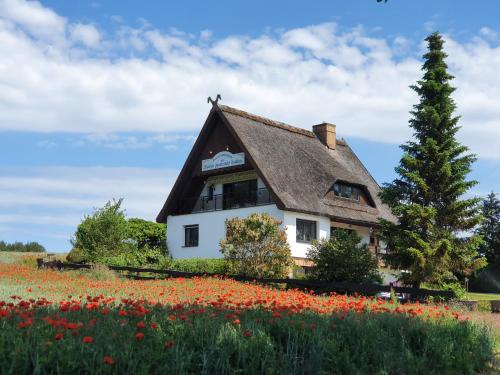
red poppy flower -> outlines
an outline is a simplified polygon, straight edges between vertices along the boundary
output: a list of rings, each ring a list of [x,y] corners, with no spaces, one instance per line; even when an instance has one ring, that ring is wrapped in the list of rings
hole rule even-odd
[[[109,356],[104,356],[103,359],[103,363],[107,365],[112,365],[114,364],[114,360],[113,357]]]
[[[144,333],[140,332],[139,332],[135,334],[135,338],[138,342],[139,341],[143,340],[145,336]]]
[[[157,329],[158,327],[157,323],[154,322],[153,321],[150,325],[152,329]]]
[[[91,343],[93,342],[93,338],[90,336],[84,336],[82,341],[84,342],[82,343]]]
[[[54,339],[57,341],[61,340],[63,338],[63,334],[61,333],[59,333],[55,335]]]
[[[253,332],[249,330],[245,330],[243,333],[243,336],[248,337],[252,337],[253,333]]]
[[[140,329],[145,328],[146,325],[145,324],[143,321],[139,321],[138,323],[137,321],[136,327]]]

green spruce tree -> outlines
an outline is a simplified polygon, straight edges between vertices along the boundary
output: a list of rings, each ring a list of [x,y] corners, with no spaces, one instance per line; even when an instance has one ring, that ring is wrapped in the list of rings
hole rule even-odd
[[[482,215],[484,219],[481,225],[477,231],[477,234],[482,235],[483,241],[478,251],[485,256],[489,265],[500,269],[500,201],[494,192],[492,192],[483,200],[482,209]]]
[[[448,83],[454,78],[447,71],[445,60],[447,56],[443,50],[444,41],[438,32],[426,37],[428,52],[424,55],[423,78],[411,87],[418,95],[420,99],[411,112],[410,127],[414,130],[413,139],[401,146],[403,153],[400,163],[395,169],[398,176],[393,182],[384,185],[381,195],[383,202],[389,205],[399,223],[382,221],[382,233],[387,243],[389,250],[387,261],[392,265],[409,272],[403,274],[404,281],[417,287],[423,282],[427,282],[439,284],[470,273],[484,264],[477,251],[480,241],[480,235],[467,235],[481,220],[478,207],[479,199],[465,199],[464,194],[478,182],[466,180],[476,157],[468,152],[468,148],[457,141],[456,136],[459,118],[453,114],[456,107],[451,95],[455,89]]]

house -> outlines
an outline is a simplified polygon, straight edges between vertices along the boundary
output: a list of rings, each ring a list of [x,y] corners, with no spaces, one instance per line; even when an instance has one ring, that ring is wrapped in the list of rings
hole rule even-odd
[[[212,101],[212,108],[198,137],[163,207],[157,217],[157,222],[167,223],[167,238],[169,251],[174,258],[205,257],[209,258],[220,257],[219,242],[225,235],[225,220],[234,217],[245,217],[253,213],[267,213],[283,222],[295,262],[300,265],[307,265],[306,255],[313,239],[328,238],[334,228],[344,228],[357,231],[374,252],[379,252],[380,248],[374,231],[379,218],[392,219],[389,209],[378,198],[379,186],[345,141],[337,138],[335,124],[323,123],[313,126],[311,131],[289,125],[252,114]]]

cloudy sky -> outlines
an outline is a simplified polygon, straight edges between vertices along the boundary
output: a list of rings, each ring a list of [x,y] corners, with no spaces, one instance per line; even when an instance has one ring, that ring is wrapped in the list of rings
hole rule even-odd
[[[470,194],[481,195],[500,189],[500,4],[495,0],[477,2],[444,0],[397,1],[380,4],[374,0],[272,1],[235,2],[226,0],[169,2],[161,1],[46,1],[0,0],[0,240],[39,241],[52,251],[68,251],[70,238],[81,218],[110,199],[123,197],[127,214],[153,220],[162,205],[208,112],[207,97],[222,93],[223,103],[306,128],[322,121],[336,123],[339,137],[345,137],[379,182],[391,181],[400,153],[397,145],[409,139],[408,112],[417,99],[408,86],[419,79],[424,37],[436,29],[445,35],[449,69],[455,76],[457,114],[462,115],[459,137],[479,158],[472,176],[480,182]]]

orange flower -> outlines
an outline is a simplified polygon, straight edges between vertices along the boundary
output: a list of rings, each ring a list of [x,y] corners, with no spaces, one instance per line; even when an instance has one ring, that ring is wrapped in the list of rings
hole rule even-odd
[[[92,343],[94,341],[92,337],[90,336],[84,336],[82,341],[84,342],[82,343]]]
[[[103,363],[107,365],[112,365],[114,364],[114,360],[113,357],[109,356],[104,356],[103,359]]]
[[[139,341],[143,340],[145,336],[144,333],[140,332],[139,332],[135,334],[135,338],[138,342]]]

